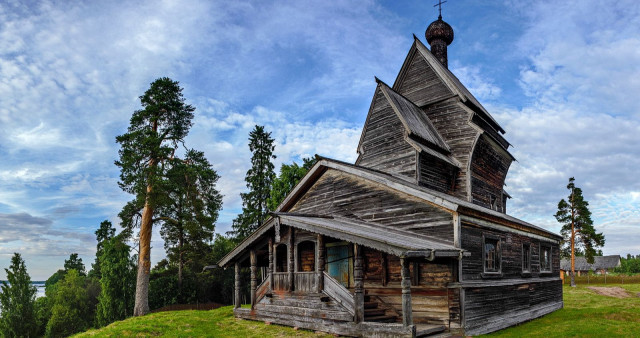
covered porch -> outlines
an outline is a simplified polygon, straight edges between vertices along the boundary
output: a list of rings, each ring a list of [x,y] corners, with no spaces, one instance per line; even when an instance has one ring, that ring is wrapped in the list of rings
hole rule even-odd
[[[450,245],[433,241],[422,236],[361,222],[339,218],[279,213],[272,218],[220,262],[221,266],[235,265],[235,313],[237,317],[351,336],[422,336],[450,329],[450,321],[428,321],[423,318],[414,319],[412,293],[420,297],[418,307],[426,308],[431,301],[440,303],[440,316],[450,317],[450,298],[455,299],[455,291],[449,291],[446,286],[437,289],[419,281],[420,274],[425,275],[430,262],[440,262],[438,266],[452,271],[440,284],[446,285],[454,281],[457,263],[462,251]],[[241,271],[244,267],[250,271],[249,286],[250,309],[241,307],[243,284]],[[438,299],[425,297],[425,293],[437,295]]]

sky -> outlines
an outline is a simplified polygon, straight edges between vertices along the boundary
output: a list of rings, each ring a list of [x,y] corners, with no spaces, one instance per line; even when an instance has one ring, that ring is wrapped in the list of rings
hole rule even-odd
[[[257,124],[265,126],[275,140],[276,167],[316,154],[353,163],[360,134],[376,85],[374,76],[392,84],[413,42],[413,33],[424,42],[424,30],[439,15],[433,1],[402,0],[286,1],[247,1],[173,0],[159,1],[47,1],[29,2],[6,0],[0,2],[0,269],[0,281],[14,251],[21,253],[33,280],[45,280],[63,265],[64,260],[77,251],[89,269],[95,257],[95,231],[103,219],[119,225],[118,212],[132,197],[118,188],[119,170],[114,164],[119,148],[114,138],[126,131],[132,112],[141,108],[139,98],[156,78],[167,76],[181,83],[186,101],[196,107],[194,124],[185,144],[204,152],[221,177],[216,187],[224,194],[224,205],[215,231],[225,233],[241,209],[240,193],[245,191],[244,175],[249,168],[248,132]],[[493,1],[449,0],[443,7],[443,18],[454,28],[455,38],[448,50],[450,68],[503,127],[516,160],[510,168],[505,188],[513,198],[506,207],[509,214],[558,233],[560,226],[553,217],[559,200],[568,196],[567,179],[573,176],[590,204],[596,229],[606,234],[605,254],[640,254],[640,99],[640,1]],[[152,241],[152,263],[165,257],[163,243],[156,226]]]

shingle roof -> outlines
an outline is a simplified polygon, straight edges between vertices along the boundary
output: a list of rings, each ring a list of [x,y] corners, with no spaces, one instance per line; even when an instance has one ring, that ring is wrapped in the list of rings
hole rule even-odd
[[[450,148],[443,138],[423,111],[412,102],[395,91],[383,82],[376,78],[383,93],[409,133],[428,143],[433,147],[445,153],[450,153]]]
[[[575,271],[583,271],[592,270],[592,271],[604,269],[611,269],[620,266],[620,255],[610,255],[608,256],[594,256],[594,264],[589,264],[586,259],[586,257],[575,257]],[[562,258],[560,266],[561,270],[567,271],[571,270],[571,261],[567,258]]]

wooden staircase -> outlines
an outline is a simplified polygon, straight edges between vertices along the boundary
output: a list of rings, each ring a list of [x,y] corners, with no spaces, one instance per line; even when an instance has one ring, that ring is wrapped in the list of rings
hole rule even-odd
[[[377,297],[368,295],[365,295],[364,312],[364,321],[367,322],[394,323],[398,321],[399,316],[391,309],[387,306],[383,304],[381,300]]]

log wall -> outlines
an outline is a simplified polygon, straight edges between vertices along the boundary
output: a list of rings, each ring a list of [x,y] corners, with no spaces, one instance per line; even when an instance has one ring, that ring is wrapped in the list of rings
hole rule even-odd
[[[498,277],[502,279],[536,278],[541,277],[559,277],[560,260],[558,244],[554,244],[534,238],[515,233],[507,233],[495,230],[483,228],[470,224],[463,223],[461,231],[461,245],[463,249],[469,251],[471,255],[462,258],[462,273],[464,281],[490,279],[496,276],[483,276],[484,271],[483,242],[483,235],[494,236],[500,238],[501,262],[501,273]],[[541,242],[552,247],[552,268],[551,273],[544,273],[540,271],[540,246]],[[522,271],[522,247],[524,242],[530,244],[531,254],[531,268],[529,274]]]
[[[502,150],[498,150],[499,145],[488,140],[487,136],[483,135],[478,140],[475,146],[471,163],[471,183],[472,203],[501,212],[505,212],[503,202],[503,194],[504,182],[511,163],[511,158]],[[495,207],[491,207],[491,195],[495,200]]]
[[[409,180],[415,182],[416,172],[416,150],[404,140],[405,129],[402,123],[387,100],[379,86],[376,90],[371,108],[364,127],[361,146],[359,150],[360,155],[355,164],[383,171],[392,174],[396,174]]]
[[[470,200],[468,192],[469,187],[468,180],[468,168],[473,146],[479,133],[478,129],[472,127],[469,121],[472,114],[457,97],[445,101],[434,104],[424,108],[426,113],[435,127],[450,147],[453,157],[457,159],[461,164],[460,171],[456,178],[455,188],[453,195],[466,200]]]
[[[419,184],[430,189],[453,195],[455,190],[455,183],[457,172],[458,170],[444,161],[434,156],[423,152],[419,156]]]
[[[432,236],[446,241],[453,242],[453,216],[449,213],[426,203],[414,197],[398,192],[382,188],[371,182],[340,171],[329,169],[292,208],[289,212],[338,216],[366,221]]]
[[[465,319],[465,334],[470,335],[476,335],[490,332],[536,318],[545,314],[556,310],[562,307],[562,283],[560,279],[543,282],[525,283],[512,285],[471,288],[465,289],[464,307]]]
[[[413,321],[417,324],[423,323],[444,325],[448,326],[453,322],[455,327],[460,327],[460,304],[459,289],[452,289],[447,286],[454,281],[452,260],[448,261],[437,261],[432,262],[422,261],[410,262],[409,267],[412,278],[411,297]],[[397,313],[402,313],[402,293],[400,271],[400,258],[392,255],[387,255],[374,249],[364,248],[364,282],[367,295],[377,297]]]

